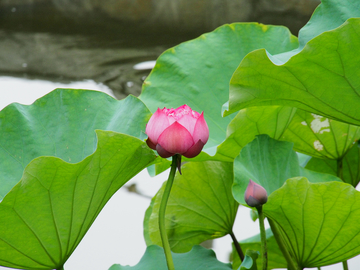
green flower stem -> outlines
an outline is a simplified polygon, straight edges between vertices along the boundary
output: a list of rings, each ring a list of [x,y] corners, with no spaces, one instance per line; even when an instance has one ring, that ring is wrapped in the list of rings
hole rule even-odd
[[[165,220],[165,214],[167,203],[173,183],[176,171],[178,164],[178,159],[182,157],[181,156],[176,154],[172,157],[172,161],[170,173],[166,184],[164,192],[162,196],[159,212],[159,226],[162,243],[164,250],[167,263],[168,270],[175,270],[175,269],[171,253],[170,245],[168,239],[166,231]]]
[[[261,241],[262,256],[262,260],[263,270],[267,270],[268,261],[267,252],[267,246],[266,233],[264,223],[264,215],[262,209],[262,205],[261,205],[257,207],[256,208],[258,212],[260,229]]]
[[[239,243],[236,238],[233,232],[231,231],[230,235],[232,239],[236,250],[241,260],[242,263],[244,260],[244,254],[241,248]]]
[[[337,176],[343,181],[344,181],[343,178],[343,158],[339,158],[337,161]],[[348,266],[347,261],[343,261],[342,264],[343,264],[343,268],[344,270],[348,270]]]
[[[298,270],[302,269],[297,263],[292,257],[289,252],[282,237],[276,224],[269,218],[268,217],[268,221],[270,225],[271,229],[279,247],[283,254],[288,264],[288,269],[293,270]]]

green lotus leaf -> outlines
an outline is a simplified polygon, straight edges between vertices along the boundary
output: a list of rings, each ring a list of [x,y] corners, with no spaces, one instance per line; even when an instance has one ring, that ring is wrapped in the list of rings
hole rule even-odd
[[[68,163],[57,157],[39,157],[30,162],[26,168],[20,181],[4,198],[0,204],[0,265],[9,267],[25,269],[60,269],[75,249],[105,204],[118,189],[155,159],[156,155],[147,146],[144,142],[134,137],[109,131],[97,131],[98,141],[97,149],[94,153],[78,163]]]
[[[231,188],[233,181],[232,163],[213,161],[207,161],[203,162],[191,162],[187,163],[182,166],[182,175],[176,174],[174,182],[167,205],[165,218],[167,232],[171,249],[175,252],[188,252],[195,244],[199,244],[206,240],[211,239],[218,238],[231,233],[238,206],[231,193]],[[147,245],[157,244],[162,247],[158,224],[158,213],[163,192],[165,188],[165,182],[162,187],[153,199],[150,206],[146,212],[144,224],[144,234]]]
[[[272,233],[271,229],[267,229],[266,232],[267,249],[268,255],[268,269],[283,268],[287,268],[287,263],[280,249],[279,248],[275,238]],[[261,243],[260,234],[254,236],[244,240],[240,241],[240,245],[243,250],[254,250],[261,251]],[[233,269],[237,269],[241,263],[240,259],[233,246],[233,253],[232,251],[233,259]],[[256,262],[258,269],[262,269],[262,258],[263,257],[259,256]]]
[[[304,47],[307,42],[324,32],[332,30],[342,25],[347,19],[352,18],[360,17],[360,5],[359,1],[355,0],[322,0],[320,5],[317,7],[309,21],[299,32],[299,36],[300,48]]]
[[[294,149],[298,151],[314,157],[332,159],[340,159],[353,147],[355,143],[360,137],[360,127],[344,123],[330,119],[298,109],[293,117],[291,122],[283,133],[280,140],[289,141],[294,143]]]
[[[230,123],[227,129],[227,137],[223,143],[219,145],[215,157],[226,159],[232,161],[239,153],[243,147],[254,139],[256,135],[265,134],[276,140],[294,142],[294,150],[313,156],[321,158],[334,159],[342,158],[349,150],[360,136],[360,127],[344,123],[309,113],[299,109],[289,107],[275,106],[264,106],[262,107],[252,107],[240,110],[236,116]]]
[[[287,248],[292,256],[297,262],[301,269],[328,265],[344,261],[360,254],[360,192],[356,191],[351,185],[339,182],[333,182],[311,183],[304,177],[298,177],[287,180],[283,187],[282,187],[270,195],[267,203],[263,206],[264,214],[269,218],[274,221],[279,230]]]
[[[308,170],[301,167],[296,154],[293,148],[293,143],[279,141],[272,139],[267,135],[259,135],[250,143],[241,150],[240,155],[235,158],[234,163],[234,174],[233,195],[236,200],[240,203],[246,205],[244,198],[245,191],[248,185],[250,179],[264,187],[269,195],[281,187],[287,179],[299,176],[305,176],[312,182],[335,181],[342,181],[333,175],[320,173]]]
[[[360,113],[357,109],[360,105],[360,79],[356,72],[360,58],[357,49],[360,45],[360,19],[348,19],[341,27],[323,33],[309,41],[304,48],[285,63],[281,63],[271,56],[263,48],[248,54],[243,60],[231,79],[230,86],[230,97],[228,114],[247,107],[276,105],[296,107],[306,111],[351,124],[360,125]]]
[[[228,99],[229,82],[234,71],[246,54],[256,49],[263,48],[274,54],[294,49],[298,46],[297,38],[291,35],[287,28],[280,26],[267,26],[255,23],[235,23],[222,26],[211,32],[203,35],[196,39],[181,44],[164,52],[158,59],[154,68],[144,83],[142,93],[139,98],[154,112],[159,107],[178,107],[184,104],[199,112],[204,111],[204,115],[210,130],[210,138],[204,148],[205,152],[198,156],[196,160],[212,159],[209,155],[215,155],[216,147],[225,139],[227,126],[233,117],[221,117],[221,107]]]
[[[190,252],[184,253],[172,253],[175,268],[178,270],[201,270],[205,269],[210,270],[227,270],[231,269],[231,265],[223,263],[217,260],[214,252],[200,246],[194,246]],[[160,246],[152,245],[148,246],[144,255],[138,264],[134,266],[123,266],[119,264],[115,264],[108,269],[110,270],[168,270],[165,258],[164,251]]]
[[[347,183],[351,184],[352,186],[356,187],[360,181],[360,149],[357,144],[348,151],[342,159],[342,168],[340,173],[342,176],[342,180]],[[305,168],[315,171],[334,175],[338,175],[338,161],[329,159],[311,158],[307,163]]]
[[[292,119],[296,111],[296,108],[276,106],[266,106],[262,107],[252,107],[241,110],[229,124],[227,130],[227,136],[224,142],[218,146],[215,157],[226,159],[232,162],[234,158],[238,155],[243,147],[254,139],[256,135],[266,134],[275,139],[280,139],[283,135]]]
[[[312,39],[323,33],[334,29],[342,25],[347,19],[352,18],[360,17],[360,6],[358,0],[322,0],[320,5],[316,8],[310,19],[306,25],[300,29],[298,37],[299,37],[299,47],[291,51],[286,52],[270,57],[274,62],[283,63],[287,61],[293,56],[301,51],[307,43]]]
[[[51,156],[58,157],[70,163],[77,163],[95,151],[97,143],[95,129],[110,130],[126,134],[140,138],[145,130],[145,126],[151,114],[144,104],[135,97],[129,96],[123,100],[119,101],[102,92],[85,90],[57,89],[37,100],[31,105],[22,105],[14,103],[3,109],[0,113],[0,162],[1,166],[0,175],[0,201],[20,179],[27,164],[36,157],[43,156]]]
[[[244,260],[241,264],[238,270],[257,270],[257,260],[259,256],[259,252],[257,251],[251,250],[247,250],[245,255]]]

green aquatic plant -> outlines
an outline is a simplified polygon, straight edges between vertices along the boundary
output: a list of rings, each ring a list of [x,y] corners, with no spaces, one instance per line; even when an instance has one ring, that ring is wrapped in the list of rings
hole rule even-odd
[[[13,103],[0,111],[0,265],[20,269],[64,269],[64,265],[111,196],[140,171],[146,168],[153,174],[158,174],[170,167],[172,162],[166,158],[173,156],[171,183],[171,193],[165,182],[153,198],[144,218],[144,235],[148,248],[137,266],[108,265],[112,269],[172,269],[264,269],[285,268],[297,270],[342,262],[347,270],[347,260],[360,254],[360,194],[355,188],[360,180],[360,109],[359,49],[360,45],[360,3],[356,0],[323,0],[296,38],[286,27],[247,23],[235,23],[222,26],[211,32],[167,50],[158,59],[154,68],[145,81],[139,98],[131,96],[119,101],[96,91],[66,89],[57,89],[28,106]],[[250,207],[244,196],[250,179],[266,191],[267,201],[260,209],[260,217],[268,220],[270,228],[258,236],[239,242],[232,230],[239,205]],[[197,112],[193,125],[201,117],[201,127],[176,127],[171,136],[163,130],[158,132],[146,126],[152,114],[156,116],[158,108],[177,108],[185,104]],[[204,241],[221,237],[229,234],[233,241],[232,259],[228,265],[217,261],[214,252],[198,246]],[[161,224],[159,229],[159,208],[165,211]],[[166,264],[166,258],[173,260],[173,266]],[[163,134],[161,148],[157,139]],[[183,163],[179,163],[179,154],[183,154]],[[178,140],[186,136],[185,145]],[[162,247],[166,241],[166,257]],[[181,174],[175,170],[181,166]],[[197,129],[202,135],[194,134]]]

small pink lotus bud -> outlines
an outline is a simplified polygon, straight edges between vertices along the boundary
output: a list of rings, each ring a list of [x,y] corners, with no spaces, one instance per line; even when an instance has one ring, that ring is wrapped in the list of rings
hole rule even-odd
[[[257,184],[250,179],[248,186],[245,192],[245,201],[249,206],[254,207],[258,207],[266,203],[267,201],[267,193],[266,191],[261,185]]]
[[[170,157],[176,154],[182,155],[188,158],[193,158],[199,154],[208,140],[209,136],[209,130],[206,122],[204,118],[203,113],[199,114],[198,112],[194,111],[187,105],[183,105],[176,109],[159,108],[152,116],[146,126],[146,133],[149,137],[146,141],[149,147],[157,151],[160,156],[164,158]]]

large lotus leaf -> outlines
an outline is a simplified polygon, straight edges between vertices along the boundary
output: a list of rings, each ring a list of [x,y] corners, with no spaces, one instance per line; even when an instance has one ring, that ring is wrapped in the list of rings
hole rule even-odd
[[[262,134],[266,134],[274,139],[292,142],[294,143],[294,149],[312,156],[323,158],[337,159],[344,156],[349,149],[353,146],[355,141],[360,137],[360,127],[333,120],[303,111],[295,108],[278,106],[264,106],[262,107],[251,107],[240,110],[236,116],[230,123],[227,129],[227,137],[223,143],[219,145],[215,157],[232,160],[237,156],[242,148],[248,143],[254,139],[256,135]]]
[[[231,265],[223,263],[217,260],[215,254],[212,250],[207,249],[200,246],[194,246],[190,252],[184,253],[172,253],[175,268],[178,270],[205,270],[203,269],[212,270],[227,270],[231,269]],[[147,247],[146,251],[142,258],[138,264],[134,266],[123,266],[119,264],[115,264],[108,269],[110,270],[168,270],[165,258],[164,251],[160,246],[152,245]]]
[[[311,17],[309,21],[299,32],[299,47],[293,50],[270,57],[274,63],[283,63],[289,60],[293,56],[301,51],[304,47],[310,40],[323,33],[334,29],[342,25],[347,19],[352,18],[360,17],[360,6],[359,1],[355,0],[322,0],[320,5],[316,9]]]
[[[279,248],[275,238],[272,233],[271,229],[267,229],[266,232],[267,249],[268,259],[268,269],[283,268],[287,268],[287,263],[280,249]],[[261,243],[260,234],[254,236],[244,240],[240,241],[241,248],[244,250],[254,250],[261,251]],[[237,269],[240,266],[241,262],[239,257],[233,246],[233,253],[232,251],[233,258],[233,269]],[[258,256],[260,257],[256,261],[258,269],[262,269],[262,256]]]
[[[65,263],[87,231],[105,204],[118,189],[155,159],[156,155],[147,146],[144,142],[134,137],[109,131],[97,131],[98,143],[96,151],[79,163],[72,164],[55,157],[39,157],[30,162],[26,168],[20,181],[4,198],[0,205],[0,265],[17,268],[28,269],[58,269]]]
[[[311,18],[307,24],[299,31],[299,36],[300,48],[304,47],[306,43],[315,37],[326,31],[332,30],[338,27],[344,23],[347,19],[351,18],[360,17],[360,2],[357,0],[322,0],[321,3],[314,12]]]
[[[289,124],[281,137],[281,140],[294,142],[294,149],[298,151],[314,157],[333,159],[339,159],[343,157],[360,137],[360,127],[351,125],[330,119],[298,109],[295,114],[290,124]]]
[[[342,181],[333,175],[320,173],[305,169],[300,166],[297,156],[293,149],[293,143],[274,140],[267,135],[259,135],[250,143],[241,150],[240,155],[235,158],[234,163],[234,173],[233,196],[240,203],[246,205],[244,198],[245,191],[248,185],[250,179],[264,187],[269,195],[281,187],[287,179],[299,176],[306,176],[311,182],[334,181]]]
[[[352,186],[356,187],[360,181],[360,149],[356,143],[346,154],[342,160],[342,180],[347,183],[351,184]],[[311,158],[307,163],[305,168],[315,171],[326,173],[334,175],[338,175],[338,165],[337,160],[323,159],[315,158]]]
[[[344,261],[360,253],[360,192],[356,191],[351,185],[345,183],[337,182],[310,183],[307,179],[302,177],[287,180],[284,186],[269,196],[268,201],[263,207],[264,214],[275,222],[290,252],[298,263],[301,269],[328,265]]]
[[[215,157],[232,161],[239,153],[243,147],[254,139],[256,135],[266,134],[275,139],[280,139],[291,121],[296,111],[296,108],[276,106],[265,106],[263,107],[252,107],[241,110],[229,124],[227,130],[227,136],[224,142],[219,145]]]
[[[235,23],[222,26],[210,33],[205,34],[196,39],[181,44],[164,52],[158,59],[154,68],[145,81],[140,99],[154,112],[159,107],[171,107],[175,108],[187,103],[193,109],[199,112],[203,111],[210,130],[210,138],[204,149],[210,155],[215,154],[217,145],[221,143],[225,138],[226,129],[233,116],[221,118],[221,105],[228,100],[229,81],[234,71],[246,54],[256,49],[263,48],[274,54],[294,49],[298,46],[297,38],[291,35],[287,28],[280,26],[267,26],[255,23]],[[210,157],[204,153],[196,159],[209,159]]]
[[[22,105],[14,103],[3,109],[0,113],[0,163],[1,167],[0,174],[0,201],[8,191],[18,182],[27,164],[36,157],[43,156],[55,156],[71,163],[76,163],[93,153],[96,147],[96,140],[95,129],[109,130],[127,134],[140,138],[151,113],[142,102],[135,97],[129,96],[123,100],[119,101],[102,92],[70,89],[57,89],[37,100],[33,105]]]
[[[182,166],[182,175],[178,174],[176,175],[167,206],[166,211],[166,227],[171,249],[176,252],[185,252],[190,250],[193,245],[202,243],[203,241],[220,237],[231,233],[238,206],[231,193],[231,188],[233,181],[232,163],[213,161],[206,161],[204,162],[193,162],[187,163]],[[162,247],[158,224],[158,214],[161,200],[165,185],[165,183],[153,199],[152,203],[146,213],[144,224],[144,233],[147,245],[156,244]]]
[[[335,119],[351,124],[360,125],[360,113],[358,109],[360,105],[360,80],[357,72],[360,56],[357,52],[360,45],[360,19],[349,19],[346,23],[332,31],[323,33],[308,42],[301,52],[295,55],[284,64],[278,62],[274,63],[270,60],[266,51],[261,49],[248,54],[243,60],[231,79],[230,86],[230,98],[229,102],[230,110],[226,113],[231,113],[246,107],[272,105],[279,105],[297,107],[309,112]]]

